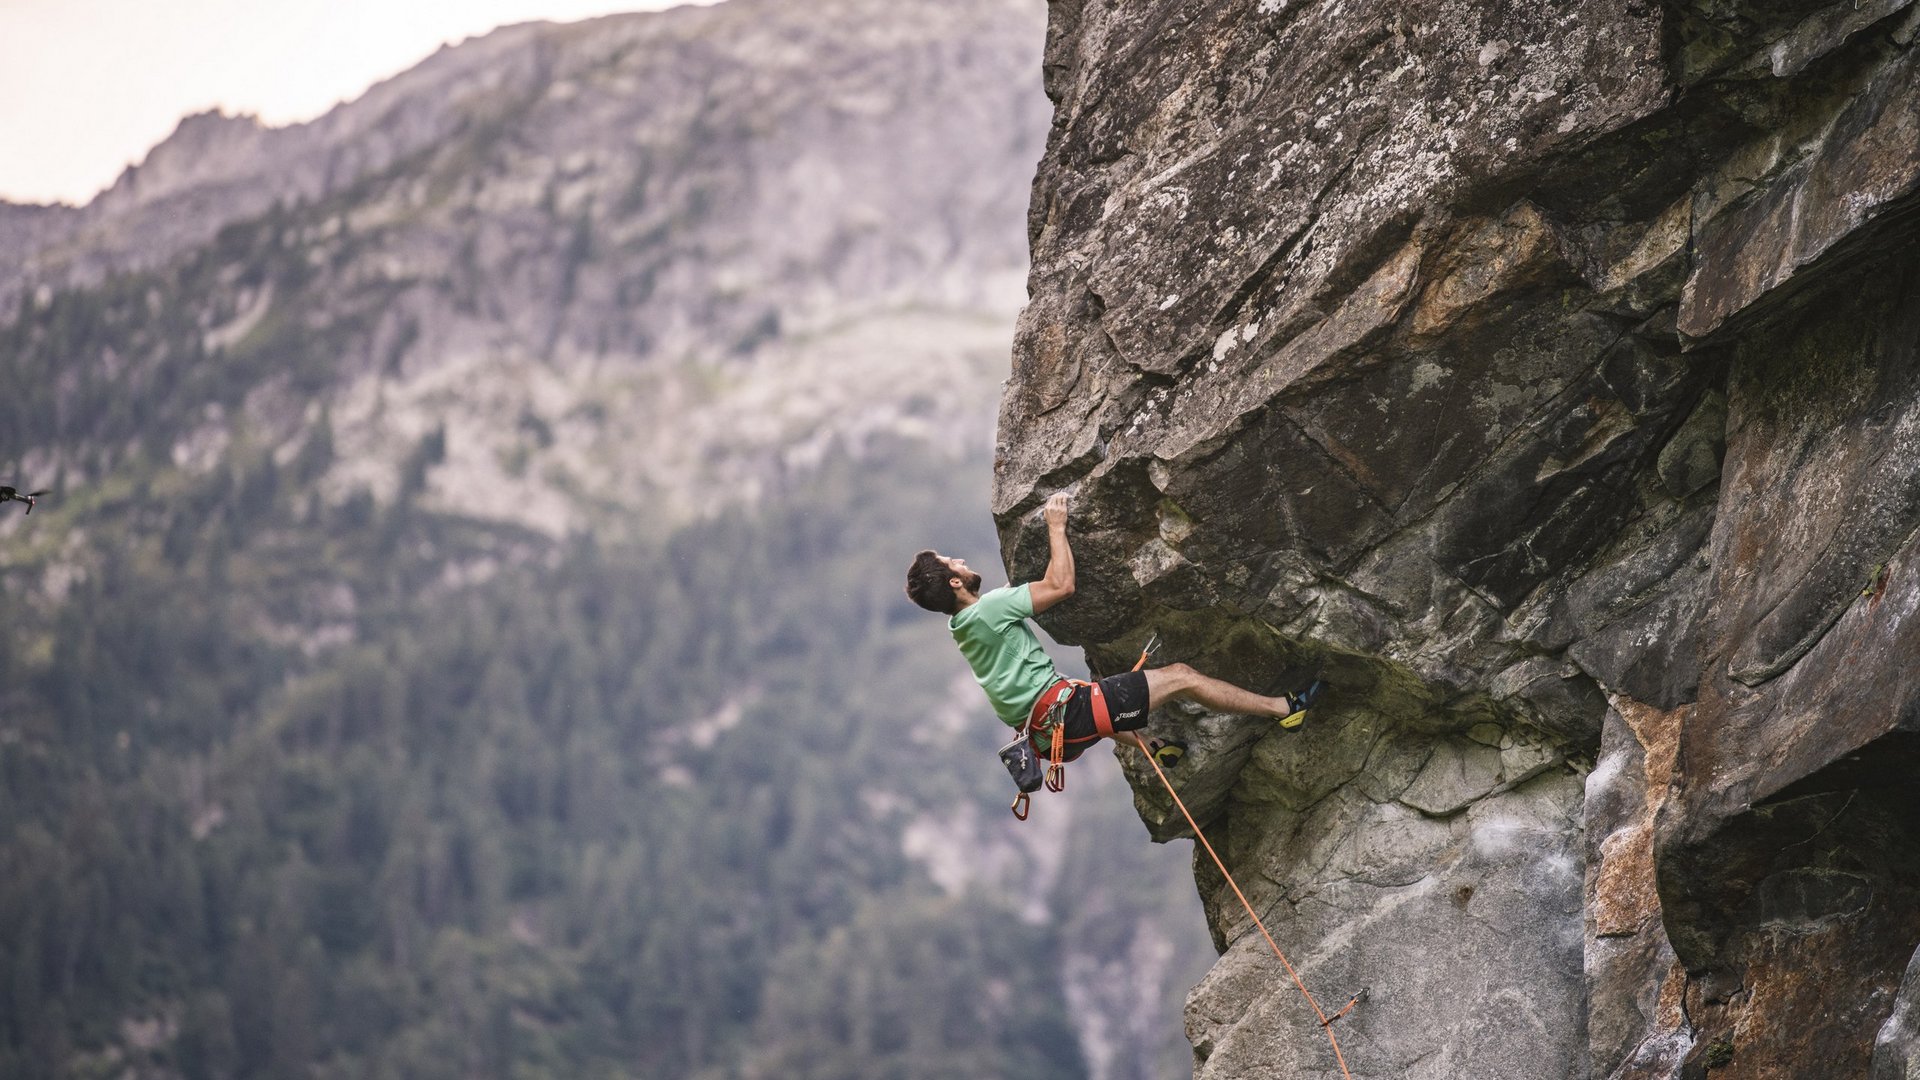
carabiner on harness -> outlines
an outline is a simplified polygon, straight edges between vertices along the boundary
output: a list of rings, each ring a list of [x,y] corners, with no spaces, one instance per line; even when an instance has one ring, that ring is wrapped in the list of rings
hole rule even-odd
[[[1065,707],[1071,696],[1071,690],[1058,696],[1048,708],[1043,723],[1043,729],[1047,731],[1049,740],[1049,764],[1046,771],[1045,784],[1048,790],[1057,793],[1064,791],[1065,783],[1064,752],[1066,741]]]

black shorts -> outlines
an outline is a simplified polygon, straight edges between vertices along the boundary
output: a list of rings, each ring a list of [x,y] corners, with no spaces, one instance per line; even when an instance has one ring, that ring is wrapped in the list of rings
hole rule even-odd
[[[1150,706],[1146,674],[1140,671],[1132,671],[1100,679],[1099,684],[1106,703],[1112,727],[1116,731],[1138,730],[1146,725]],[[1092,705],[1092,687],[1078,686],[1067,702],[1064,711],[1067,742],[1063,755],[1063,760],[1072,761],[1097,741]]]

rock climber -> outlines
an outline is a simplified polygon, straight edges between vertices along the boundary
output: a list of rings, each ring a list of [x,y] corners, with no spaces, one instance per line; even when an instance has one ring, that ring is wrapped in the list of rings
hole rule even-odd
[[[1069,694],[1063,706],[1066,761],[1075,758],[1096,740],[1094,684],[1073,684],[1061,677],[1026,621],[1072,596],[1075,586],[1074,558],[1067,538],[1068,496],[1063,491],[1048,498],[1043,514],[1049,537],[1050,560],[1040,581],[981,592],[982,578],[961,560],[929,550],[918,552],[908,569],[906,591],[918,606],[949,616],[949,629],[1000,719],[1017,730],[1036,720],[1063,694]],[[1213,711],[1271,717],[1285,729],[1297,728],[1325,688],[1317,679],[1296,693],[1275,697],[1261,695],[1204,675],[1182,662],[1162,667],[1113,675],[1097,682],[1117,740],[1132,743],[1167,765],[1176,763],[1185,746],[1172,740],[1149,747],[1136,732],[1146,724],[1150,708],[1188,698]]]

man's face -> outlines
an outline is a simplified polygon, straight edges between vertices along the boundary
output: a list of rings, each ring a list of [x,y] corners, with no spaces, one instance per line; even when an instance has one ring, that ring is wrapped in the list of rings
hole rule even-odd
[[[959,579],[961,587],[967,592],[975,595],[979,595],[982,582],[981,576],[967,567],[964,559],[956,557],[943,557],[951,572],[953,577]]]

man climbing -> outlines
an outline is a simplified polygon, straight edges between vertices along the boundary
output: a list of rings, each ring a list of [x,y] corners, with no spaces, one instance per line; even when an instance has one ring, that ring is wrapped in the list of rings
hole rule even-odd
[[[1051,558],[1040,581],[981,592],[982,578],[959,558],[948,558],[930,550],[919,552],[908,569],[906,592],[915,603],[928,610],[949,615],[949,629],[1000,719],[1019,730],[1067,696],[1061,708],[1066,740],[1065,761],[1075,758],[1097,739],[1096,698],[1102,699],[1116,739],[1147,749],[1165,763],[1173,764],[1183,746],[1175,741],[1149,749],[1135,732],[1146,725],[1149,709],[1185,697],[1213,711],[1272,717],[1289,730],[1298,726],[1325,686],[1317,680],[1296,694],[1274,697],[1257,694],[1204,675],[1184,663],[1111,676],[1094,684],[1073,684],[1059,675],[1026,621],[1070,597],[1075,589],[1074,561],[1067,537],[1068,496],[1057,492],[1044,506]]]

